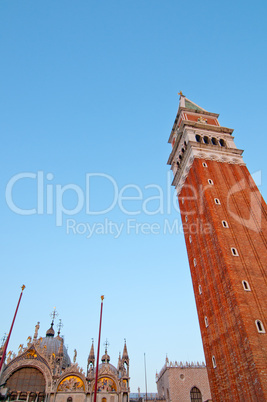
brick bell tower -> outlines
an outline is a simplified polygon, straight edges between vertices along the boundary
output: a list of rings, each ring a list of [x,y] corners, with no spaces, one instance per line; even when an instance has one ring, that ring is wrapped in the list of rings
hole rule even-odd
[[[208,112],[191,101],[180,92],[180,102],[178,111],[169,140],[173,148],[168,161],[174,174],[173,184],[177,191],[199,320],[212,396],[213,401],[267,401],[267,228],[267,207],[261,195],[245,165],[242,156],[243,151],[235,146],[232,129],[221,127],[218,121],[218,114]]]

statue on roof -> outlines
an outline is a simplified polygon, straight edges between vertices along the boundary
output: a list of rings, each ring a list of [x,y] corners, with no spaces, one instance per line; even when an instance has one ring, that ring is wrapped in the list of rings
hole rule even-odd
[[[40,325],[40,322],[37,322],[37,325],[35,327],[34,339],[37,339],[38,335],[38,332],[40,327],[39,323]]]
[[[77,362],[76,361],[77,355],[77,351],[78,350],[74,349],[74,352],[73,363]]]

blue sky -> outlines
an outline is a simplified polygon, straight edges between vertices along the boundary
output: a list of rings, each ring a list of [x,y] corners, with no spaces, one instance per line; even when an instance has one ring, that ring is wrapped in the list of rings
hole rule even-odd
[[[180,219],[172,200],[174,191],[169,184],[169,168],[166,164],[171,148],[167,142],[178,107],[180,89],[190,99],[211,112],[220,113],[220,124],[234,129],[236,146],[245,150],[244,159],[251,173],[261,171],[261,190],[266,199],[267,186],[265,117],[266,113],[266,2],[166,1],[94,1],[86,0],[28,1],[0,0],[1,75],[0,86],[1,118],[1,167],[0,198],[2,214],[1,237],[2,250],[0,258],[3,308],[1,315],[1,336],[8,331],[22,283],[26,287],[9,348],[14,351],[33,333],[37,321],[41,322],[40,335],[44,335],[50,324],[49,313],[56,307],[64,325],[63,332],[72,359],[74,347],[78,352],[77,361],[85,370],[92,337],[97,342],[101,293],[105,295],[101,346],[108,338],[111,361],[116,367],[118,354],[126,337],[130,358],[131,392],[145,391],[143,357],[146,352],[149,391],[156,391],[155,372],[163,366],[167,352],[170,360],[195,361],[204,359],[183,235],[164,231],[166,221],[172,223]],[[14,186],[12,195],[14,203],[22,209],[34,209],[37,203],[37,173],[45,180],[41,190],[45,198],[50,190],[49,204],[54,211],[49,215],[45,200],[43,214],[20,215],[12,211],[5,198],[6,187],[14,175],[25,174]],[[90,211],[100,211],[98,215],[89,214],[84,203],[78,213],[63,214],[62,225],[58,225],[56,195],[64,192],[62,204],[65,209],[75,209],[78,197],[72,186],[86,198],[86,175],[95,173],[90,179]],[[110,229],[102,235],[99,227],[108,221],[123,227],[121,235],[116,238]],[[149,234],[135,232],[139,223],[155,224],[159,229]],[[88,239],[87,224],[100,230]],[[140,198],[133,200],[121,200],[123,211],[118,201],[124,196]],[[151,197],[160,195],[162,189],[161,210],[158,198],[153,201]]]

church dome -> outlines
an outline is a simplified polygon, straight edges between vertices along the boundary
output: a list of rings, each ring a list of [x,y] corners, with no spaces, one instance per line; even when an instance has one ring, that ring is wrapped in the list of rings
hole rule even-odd
[[[114,375],[117,375],[118,373],[118,371],[112,364],[108,363],[108,367],[111,372],[113,372]],[[99,373],[101,374],[102,369],[104,371],[107,367],[107,363],[104,362],[100,364],[99,367]]]
[[[39,348],[46,351],[47,356],[51,357],[50,356],[54,353],[56,355],[58,355],[61,351],[63,346],[63,354],[62,367],[65,368],[71,365],[71,361],[64,343],[62,346],[63,340],[60,336],[54,337],[53,335],[47,334],[45,338],[40,339]]]

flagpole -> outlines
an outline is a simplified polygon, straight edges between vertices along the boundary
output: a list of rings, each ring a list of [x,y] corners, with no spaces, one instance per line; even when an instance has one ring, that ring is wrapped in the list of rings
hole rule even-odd
[[[145,374],[145,383],[146,393],[146,397],[145,401],[147,401],[147,380],[146,365],[146,356],[144,352],[144,360]]]
[[[2,367],[4,363],[6,355],[6,351],[8,346],[9,341],[13,327],[16,317],[20,303],[24,289],[25,289],[25,285],[24,285],[20,288],[22,289],[21,292],[17,306],[15,312],[11,326],[8,336],[5,343],[2,357],[0,363],[0,372],[1,374]]]
[[[97,390],[98,373],[99,359],[100,343],[101,333],[102,317],[103,303],[104,297],[102,294],[101,299],[101,304],[100,317],[99,334],[98,342],[97,359],[96,370],[95,383],[94,398],[94,402],[96,402]]]

